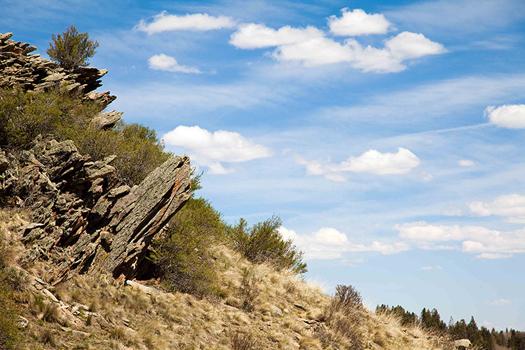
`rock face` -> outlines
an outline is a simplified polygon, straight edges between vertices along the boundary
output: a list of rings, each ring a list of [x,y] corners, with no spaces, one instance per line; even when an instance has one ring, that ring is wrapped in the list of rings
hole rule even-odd
[[[38,139],[32,149],[14,155],[0,151],[0,199],[4,205],[30,208],[33,223],[26,227],[22,238],[28,250],[23,260],[30,262],[38,259],[51,260],[58,268],[51,282],[57,282],[69,277],[73,272],[86,273],[109,272],[116,277],[122,274],[129,278],[136,274],[136,269],[154,236],[159,233],[190,196],[190,166],[188,157],[172,157],[155,170],[138,185],[130,188],[119,181],[111,164],[115,157],[108,157],[102,161],[92,162],[88,157],[81,155],[71,141],[60,142]]]
[[[68,91],[83,95],[85,100],[92,100],[100,104],[101,110],[103,109],[116,98],[108,92],[99,93],[94,91],[103,84],[99,81],[108,71],[90,67],[81,67],[73,71],[66,71],[58,65],[35,54],[31,54],[37,48],[27,43],[23,43],[11,40],[12,33],[0,34],[0,88],[7,88],[18,87],[28,91],[40,91],[49,89],[59,87]]]

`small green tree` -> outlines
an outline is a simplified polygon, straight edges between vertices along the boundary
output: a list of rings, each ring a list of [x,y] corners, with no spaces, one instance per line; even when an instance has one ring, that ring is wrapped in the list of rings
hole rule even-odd
[[[88,65],[88,59],[94,56],[96,49],[99,45],[97,41],[90,40],[88,33],[80,33],[73,24],[66,31],[61,34],[56,35],[52,34],[52,41],[49,46],[47,53],[52,60],[58,62],[64,69],[71,70]]]

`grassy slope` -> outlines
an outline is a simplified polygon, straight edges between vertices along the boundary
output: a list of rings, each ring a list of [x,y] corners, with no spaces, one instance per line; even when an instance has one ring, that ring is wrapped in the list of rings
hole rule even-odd
[[[23,316],[29,320],[29,325],[24,331],[28,339],[22,348],[35,349],[232,349],[232,338],[255,339],[259,342],[257,349],[322,349],[317,330],[323,326],[322,317],[324,308],[331,299],[319,290],[288,274],[277,271],[266,265],[253,265],[237,254],[224,247],[217,247],[215,255],[221,266],[220,278],[224,297],[217,300],[198,299],[190,295],[181,293],[166,293],[154,286],[155,281],[143,282],[151,287],[126,286],[124,282],[107,277],[79,276],[61,285],[48,288],[60,303],[52,302],[52,298],[29,296],[22,302]],[[365,312],[362,325],[367,349],[444,349],[438,339],[416,328],[407,329],[400,326],[398,321],[390,317]],[[11,232],[10,237],[24,223],[21,215],[0,214],[0,228]],[[45,280],[46,274],[53,267],[41,263],[28,269],[31,274]],[[251,271],[251,293],[243,292],[243,273],[246,269]],[[253,310],[249,312],[242,308],[246,295],[251,295]],[[16,252],[20,245],[12,244]],[[346,349],[342,342],[337,348]]]

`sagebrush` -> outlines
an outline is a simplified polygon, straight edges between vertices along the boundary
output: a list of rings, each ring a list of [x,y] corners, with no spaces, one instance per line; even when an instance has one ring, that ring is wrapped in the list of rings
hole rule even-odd
[[[246,220],[241,219],[237,225],[230,229],[230,235],[235,249],[240,252],[249,260],[254,263],[269,263],[278,269],[283,270],[289,270],[298,273],[303,273],[307,271],[306,264],[303,260],[303,254],[294,246],[292,241],[283,239],[278,229],[282,226],[281,220],[277,217],[273,217],[248,228]]]

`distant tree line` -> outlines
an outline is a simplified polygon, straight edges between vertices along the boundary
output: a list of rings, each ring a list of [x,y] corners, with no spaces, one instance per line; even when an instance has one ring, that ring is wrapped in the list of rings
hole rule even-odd
[[[502,331],[490,330],[483,326],[479,328],[473,316],[468,323],[463,319],[455,321],[451,318],[448,324],[443,321],[439,313],[436,309],[430,309],[424,308],[419,315],[406,310],[401,306],[390,306],[382,304],[376,307],[376,313],[384,313],[394,315],[400,320],[403,326],[419,326],[427,330],[443,334],[448,334],[453,340],[464,339],[469,339],[473,345],[481,349],[490,350],[496,350],[496,345],[512,350],[525,350],[525,332],[520,332],[513,329]]]

